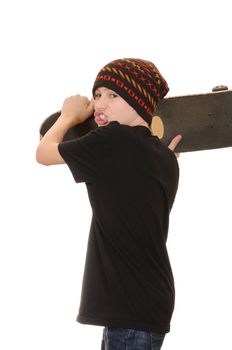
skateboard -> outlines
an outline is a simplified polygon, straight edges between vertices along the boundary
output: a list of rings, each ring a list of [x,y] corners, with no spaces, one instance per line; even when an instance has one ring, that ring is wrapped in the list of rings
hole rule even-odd
[[[175,135],[181,134],[183,138],[174,151],[181,152],[186,152],[204,150],[214,149],[232,146],[232,90],[228,90],[227,86],[217,86],[209,93],[164,98],[159,103],[152,122],[151,128],[154,134],[159,137],[164,144],[168,145]]]
[[[185,152],[214,149],[232,146],[232,90],[228,90],[227,86],[216,86],[210,93],[202,94],[189,95],[165,98],[159,102],[158,107],[152,121],[151,128],[154,135],[158,136],[163,143],[167,145],[177,134],[181,134],[183,138],[176,148],[175,152]],[[84,135],[97,127],[93,115],[83,123],[72,128],[65,134],[64,141],[73,139]],[[60,110],[46,118],[41,126],[40,131],[42,137],[56,120],[60,114]]]

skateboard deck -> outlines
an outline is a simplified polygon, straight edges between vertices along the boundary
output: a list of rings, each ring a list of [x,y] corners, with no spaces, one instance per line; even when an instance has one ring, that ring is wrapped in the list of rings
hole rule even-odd
[[[175,135],[181,134],[183,138],[174,151],[181,152],[188,152],[193,151],[214,149],[232,146],[232,91],[223,86],[214,88],[212,92],[204,94],[190,95],[164,98],[159,103],[153,119],[151,128],[154,134],[158,136],[162,142],[168,145]]]
[[[232,91],[223,86],[220,86],[213,89],[212,93],[189,95],[166,98],[160,101],[154,115],[151,127],[153,134],[157,135],[164,144],[168,145],[177,134],[181,134],[183,138],[176,148],[175,152],[185,152],[214,149],[232,146]],[[83,123],[71,128],[65,135],[64,140],[70,140],[84,135],[97,127],[92,116]],[[60,111],[48,117],[43,123],[40,130],[42,137],[60,115]]]

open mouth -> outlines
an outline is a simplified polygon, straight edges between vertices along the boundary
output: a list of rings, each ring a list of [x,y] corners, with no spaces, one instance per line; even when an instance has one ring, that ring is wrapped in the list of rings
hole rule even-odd
[[[102,126],[108,124],[108,120],[107,115],[106,117],[103,113],[97,112],[94,113],[95,119],[95,121],[97,125]]]

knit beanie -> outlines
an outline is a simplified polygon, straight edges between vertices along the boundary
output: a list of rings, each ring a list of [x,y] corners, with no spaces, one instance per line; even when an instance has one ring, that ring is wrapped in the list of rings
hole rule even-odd
[[[95,90],[100,87],[105,87],[110,89],[117,93],[150,125],[158,102],[160,100],[166,95],[169,90],[167,83],[153,63],[142,59],[128,58],[114,60],[102,68],[98,74],[94,83],[92,92],[94,96]]]

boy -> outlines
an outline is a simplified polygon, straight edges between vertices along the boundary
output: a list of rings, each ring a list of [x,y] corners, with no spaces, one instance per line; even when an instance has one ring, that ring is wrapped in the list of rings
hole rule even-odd
[[[168,92],[167,83],[153,63],[140,59],[127,58],[112,61],[100,70],[93,87],[93,98],[90,102],[87,97],[78,95],[67,98],[64,102],[60,116],[51,128],[41,140],[37,150],[37,161],[45,165],[67,163],[76,182],[85,182],[93,214],[89,237],[79,313],[77,319],[80,323],[104,326],[102,349],[152,350],[161,348],[165,335],[170,330],[170,322],[174,306],[174,282],[166,246],[168,230],[169,214],[173,204],[177,189],[179,172],[176,157],[173,151],[180,140],[180,135],[174,138],[168,148],[160,142],[158,138],[152,135],[149,128],[157,104]],[[98,128],[79,138],[62,143],[64,135],[70,128],[82,123],[93,114]]]

